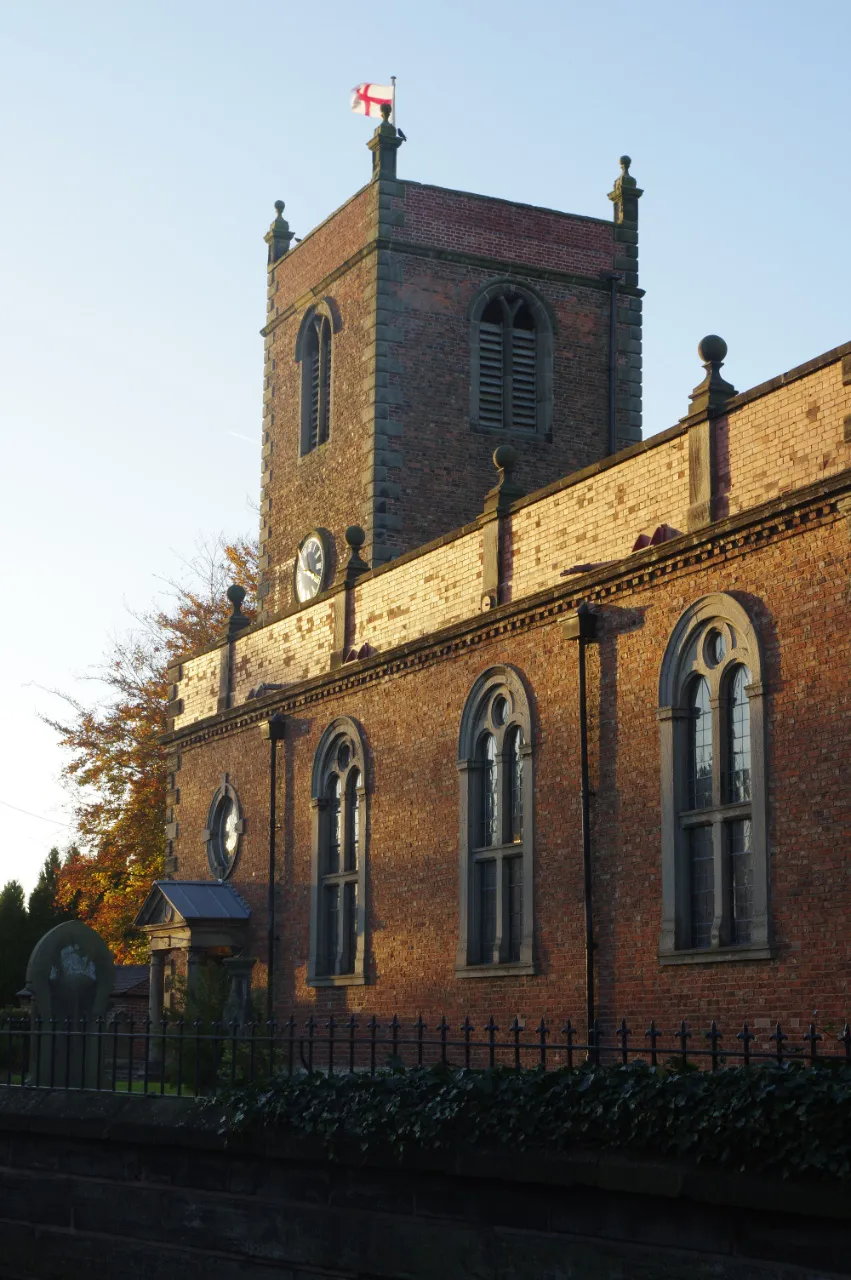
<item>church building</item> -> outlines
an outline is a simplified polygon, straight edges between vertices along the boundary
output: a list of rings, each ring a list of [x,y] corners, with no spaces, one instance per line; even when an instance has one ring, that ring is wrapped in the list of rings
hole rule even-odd
[[[425,1018],[534,1019],[781,1020],[792,1027],[848,1019],[851,791],[851,660],[848,631],[851,518],[851,342],[741,392],[722,375],[727,345],[714,334],[700,342],[701,376],[673,427],[641,440],[642,296],[638,275],[639,186],[622,156],[607,218],[568,214],[398,178],[399,135],[386,117],[370,141],[372,180],[296,245],[279,203],[269,232],[262,452],[259,617],[248,624],[237,587],[227,635],[172,668],[166,879],[155,884],[137,922],[151,938],[151,1011],[159,1017],[172,973],[193,973],[213,955],[271,993],[275,1015]]]

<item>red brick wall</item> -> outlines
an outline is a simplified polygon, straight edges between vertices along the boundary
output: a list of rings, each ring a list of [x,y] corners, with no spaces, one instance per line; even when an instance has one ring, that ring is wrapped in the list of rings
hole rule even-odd
[[[840,1022],[851,1012],[846,991],[851,950],[847,927],[851,888],[843,866],[851,821],[851,802],[843,781],[851,750],[847,601],[851,546],[845,518],[752,548],[730,547],[707,560],[659,571],[657,580],[621,592],[601,605],[601,641],[590,649],[588,675],[593,803],[594,890],[600,1013],[609,1021],[625,1012],[638,1024],[654,1015],[666,1025],[681,1015],[697,1021],[779,1017],[792,1028],[819,1010],[818,1020]],[[281,967],[277,985],[282,1010],[367,1010],[459,1019],[467,1011],[478,1025],[492,1011],[497,1018],[582,1015],[584,970],[576,651],[554,620],[444,652],[440,660],[297,708],[289,722],[280,793]],[[732,591],[757,619],[764,647],[767,706],[771,915],[777,959],[665,968],[656,960],[661,914],[659,731],[656,713],[660,664],[671,630],[688,604],[713,591]],[[454,964],[458,925],[457,734],[466,695],[479,672],[502,661],[515,665],[529,682],[535,710],[535,945],[539,974],[530,978],[455,979]],[[370,753],[368,986],[317,992],[305,987],[310,873],[310,769],[321,732],[339,714],[351,715],[363,725]],[[205,875],[201,830],[222,769],[228,769],[249,823],[233,883],[253,907],[257,954],[263,955],[268,749],[255,727],[182,751],[179,876]]]
[[[389,288],[399,340],[390,346],[397,371],[390,376],[390,385],[399,398],[391,413],[401,429],[399,446],[402,465],[387,476],[401,488],[399,498],[387,507],[398,514],[400,526],[393,542],[398,553],[409,550],[469,521],[482,511],[484,496],[496,479],[491,456],[498,443],[512,442],[521,454],[515,478],[529,492],[603,457],[607,451],[608,361],[608,293],[558,282],[531,278],[520,268],[512,275],[546,300],[555,318],[553,373],[553,425],[551,442],[538,435],[473,432],[470,427],[471,303],[479,289],[495,278],[493,270],[405,255],[397,265],[401,279]]]
[[[614,251],[613,226],[611,222],[434,186],[405,182],[405,200],[395,202],[405,213],[404,225],[394,229],[394,238],[558,271],[594,276],[611,265]]]
[[[266,605],[274,614],[292,604],[292,564],[301,538],[314,527],[327,528],[339,553],[346,554],[345,527],[356,523],[371,531],[371,507],[368,500],[368,484],[371,473],[371,436],[365,417],[369,411],[369,395],[364,382],[369,370],[364,358],[373,338],[366,325],[365,299],[374,294],[376,261],[373,255],[356,264],[324,292],[338,307],[342,325],[333,339],[330,433],[328,441],[302,457],[300,453],[300,364],[295,361],[295,343],[305,308],[299,309],[273,331],[270,342],[273,417],[267,430],[273,446],[269,460],[271,475],[265,489],[268,504],[269,535],[263,549],[269,557],[270,594]]]

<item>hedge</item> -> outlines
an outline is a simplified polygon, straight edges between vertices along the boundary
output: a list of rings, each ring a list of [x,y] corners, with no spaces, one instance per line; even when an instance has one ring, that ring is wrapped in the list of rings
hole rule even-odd
[[[330,1077],[320,1073],[277,1078],[220,1094],[213,1105],[224,1106],[223,1132],[235,1132],[263,1127],[321,1138],[332,1156],[340,1144],[356,1142],[364,1150],[389,1147],[399,1155],[410,1148],[446,1150],[469,1146],[527,1151],[567,1151],[578,1145],[687,1158],[728,1167],[851,1180],[851,1067],[839,1062],[814,1067],[792,1064],[724,1068],[716,1073],[693,1069],[655,1068],[639,1063],[626,1066],[584,1066],[574,1070],[474,1071],[439,1067]]]

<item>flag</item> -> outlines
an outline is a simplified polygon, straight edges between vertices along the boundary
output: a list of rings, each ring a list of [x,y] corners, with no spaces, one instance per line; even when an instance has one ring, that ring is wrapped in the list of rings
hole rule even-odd
[[[357,114],[376,117],[380,116],[380,107],[384,102],[392,105],[393,97],[393,85],[382,85],[366,82],[358,85],[351,91],[351,110]]]

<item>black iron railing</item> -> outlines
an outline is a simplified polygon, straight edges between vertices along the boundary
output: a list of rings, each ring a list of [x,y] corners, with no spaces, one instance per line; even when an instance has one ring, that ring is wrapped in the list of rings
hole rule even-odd
[[[294,1015],[278,1023],[197,1022],[164,1019],[158,1024],[122,1016],[60,1021],[7,1016],[0,1018],[0,1083],[10,1087],[98,1090],[181,1096],[209,1094],[224,1086],[301,1073],[370,1073],[436,1065],[472,1069],[574,1068],[584,1064],[609,1065],[642,1061],[651,1066],[690,1066],[713,1071],[730,1067],[796,1061],[810,1066],[829,1061],[851,1063],[851,1029],[846,1023],[841,1032],[810,1023],[805,1033],[786,1034],[779,1023],[754,1031],[746,1021],[738,1032],[725,1036],[714,1020],[704,1031],[681,1020],[676,1028],[659,1028],[653,1020],[644,1032],[631,1029],[625,1018],[612,1028],[597,1019],[583,1037],[570,1019],[526,1024],[515,1018],[502,1030],[492,1018],[477,1029],[468,1017],[456,1028],[444,1017],[430,1027],[420,1018],[405,1024],[399,1018],[297,1019]]]

